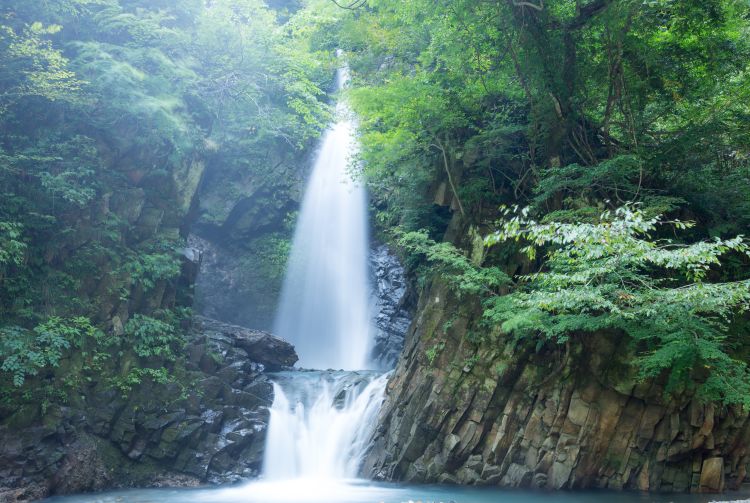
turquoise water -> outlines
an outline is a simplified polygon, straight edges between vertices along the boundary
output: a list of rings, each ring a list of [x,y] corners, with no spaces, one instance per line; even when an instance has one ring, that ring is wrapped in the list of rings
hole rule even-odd
[[[44,503],[268,503],[501,503],[636,503],[703,503],[750,498],[750,493],[731,493],[723,495],[668,495],[612,492],[535,492],[449,486],[429,486],[378,484],[367,481],[349,481],[323,482],[315,480],[290,480],[292,481],[256,482],[236,486],[193,489],[137,489],[85,495],[48,498]]]

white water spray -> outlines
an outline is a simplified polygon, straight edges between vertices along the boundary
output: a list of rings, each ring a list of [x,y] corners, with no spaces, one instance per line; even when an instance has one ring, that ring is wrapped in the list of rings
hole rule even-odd
[[[375,419],[380,407],[387,380],[385,375],[350,373],[304,372],[288,380],[274,383],[274,402],[272,408],[264,465],[264,476],[269,479],[290,479],[297,478],[334,480],[355,478],[367,448]]]
[[[350,112],[342,101],[336,108],[338,122],[325,133],[302,204],[275,324],[275,333],[293,343],[300,358],[299,365],[304,368],[360,370],[368,367],[371,336],[367,263],[369,250],[367,216],[367,201],[365,188],[351,179],[349,166],[355,152],[354,127]],[[337,86],[340,90],[348,80],[348,70],[342,67],[337,74]]]

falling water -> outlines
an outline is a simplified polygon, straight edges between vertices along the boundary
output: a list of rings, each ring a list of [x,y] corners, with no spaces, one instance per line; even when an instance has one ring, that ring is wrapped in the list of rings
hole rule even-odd
[[[300,372],[295,375],[288,374],[286,379],[277,379],[274,385],[275,398],[272,408],[264,465],[264,476],[269,479],[286,479],[299,478],[331,480],[340,479],[350,479],[356,477],[370,438],[372,427],[380,406],[387,381],[386,376],[372,373],[336,372]]]
[[[343,370],[293,371],[274,376],[274,401],[271,409],[264,461],[263,475],[268,481],[304,481],[311,492],[320,492],[322,483],[335,485],[357,476],[385,390],[386,376],[375,372],[361,371],[370,364],[371,337],[367,264],[369,251],[365,188],[351,180],[349,170],[350,162],[355,151],[354,128],[349,110],[341,101],[337,107],[337,123],[324,134],[302,205],[275,325],[276,333],[295,344],[302,368]],[[337,73],[337,86],[340,90],[348,81],[348,72],[345,67]]]
[[[299,365],[306,368],[359,370],[368,367],[370,344],[370,321],[367,272],[368,238],[366,193],[363,186],[352,181],[348,168],[355,150],[354,127],[350,112],[344,103],[340,102],[336,109],[337,123],[325,133],[302,204],[275,324],[275,332],[294,344],[300,358]],[[348,80],[348,69],[342,68],[337,73],[337,88],[342,88]]]

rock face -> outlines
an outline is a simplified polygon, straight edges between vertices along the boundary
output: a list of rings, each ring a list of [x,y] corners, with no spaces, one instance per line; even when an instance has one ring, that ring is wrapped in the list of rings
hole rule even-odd
[[[667,399],[661,383],[635,385],[631,369],[620,363],[630,350],[626,341],[614,334],[579,337],[567,350],[523,344],[478,325],[479,306],[455,298],[443,285],[436,281],[422,293],[416,318],[407,335],[405,349],[391,380],[373,446],[364,466],[365,474],[379,479],[557,489],[598,488],[662,491],[715,491],[737,487],[744,480],[750,458],[750,422],[747,414],[735,409],[722,410],[702,403],[687,394]]]
[[[292,345],[286,341],[267,332],[247,328],[229,324],[203,317],[195,317],[199,330],[209,338],[224,340],[229,339],[233,346],[245,351],[250,359],[265,366],[267,370],[274,371],[293,366],[299,358]]]
[[[55,251],[60,256],[55,260],[51,254],[47,259],[58,268],[65,270],[66,265],[79,261],[88,265],[86,270],[67,271],[80,281],[80,287],[66,293],[94,306],[90,317],[98,326],[116,334],[134,313],[149,315],[157,310],[192,305],[192,282],[197,271],[197,263],[184,254],[180,258],[181,270],[178,276],[153,278],[153,285],[146,287],[132,267],[149,258],[151,251],[150,244],[157,241],[178,244],[194,194],[206,166],[200,158],[188,158],[169,164],[169,168],[158,174],[148,174],[134,181],[127,176],[137,165],[152,165],[154,152],[135,150],[130,142],[138,143],[132,138],[124,138],[111,150],[102,144],[100,153],[107,161],[108,170],[118,173],[118,185],[108,186],[89,215],[67,223],[77,231],[64,249]],[[113,245],[101,240],[102,229],[109,225],[114,225],[110,232],[118,234],[124,249],[111,248],[110,253],[99,256],[86,251],[86,244],[101,243],[97,251]],[[120,159],[114,152],[132,152]]]
[[[309,165],[308,152],[296,152],[280,145],[270,150],[267,158],[248,159],[249,166],[244,163],[226,163],[222,158],[210,159],[199,193],[190,239],[190,245],[202,251],[201,272],[196,281],[195,309],[198,313],[233,324],[263,329],[272,329],[275,311],[282,284],[287,255],[293,233],[295,216],[302,196],[307,169]]]
[[[386,245],[378,245],[371,250],[370,259],[371,281],[373,286],[374,316],[376,331],[374,339],[373,358],[382,369],[390,369],[394,368],[403,347],[405,335],[409,327],[412,315],[404,270],[398,258],[392,253]]]
[[[164,385],[141,385],[126,398],[110,387],[99,383],[86,393],[86,403],[49,409],[42,417],[37,409],[20,409],[0,427],[0,501],[24,501],[49,495],[89,491],[122,486],[196,485],[200,483],[230,482],[257,475],[260,469],[270,406],[273,398],[272,386],[263,373],[265,369],[280,369],[297,361],[293,346],[270,334],[201,318],[196,321],[187,349],[188,367],[177,382]]]
[[[272,256],[287,237],[277,233],[259,235],[256,239],[248,240],[245,247],[231,241],[217,242],[192,234],[189,238],[190,245],[201,251],[200,272],[197,276],[195,286],[195,311],[205,316],[230,323],[267,330],[272,328],[276,306],[283,278],[284,259]]]

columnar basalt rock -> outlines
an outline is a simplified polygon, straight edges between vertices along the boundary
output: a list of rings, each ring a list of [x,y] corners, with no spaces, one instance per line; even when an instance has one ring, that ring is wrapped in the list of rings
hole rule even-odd
[[[537,348],[497,333],[482,333],[481,342],[477,340],[479,307],[467,308],[466,298],[460,303],[440,282],[435,282],[422,293],[417,315],[407,336],[405,349],[391,380],[373,446],[364,468],[366,474],[380,479],[558,489],[602,488],[684,492],[714,492],[738,487],[744,480],[750,456],[750,422],[747,414],[733,408],[724,409],[685,394],[668,398],[659,382],[636,384],[630,368],[621,363],[630,350],[626,340],[617,334],[580,335],[566,348]]]

